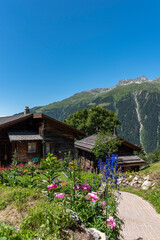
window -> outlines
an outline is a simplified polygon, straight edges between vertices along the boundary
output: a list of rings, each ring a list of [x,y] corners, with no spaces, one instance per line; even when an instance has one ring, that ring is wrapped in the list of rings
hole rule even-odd
[[[51,146],[50,143],[46,143],[46,155],[48,152],[49,154],[51,150]]]
[[[28,153],[35,153],[36,151],[36,143],[34,142],[30,143],[28,143]]]

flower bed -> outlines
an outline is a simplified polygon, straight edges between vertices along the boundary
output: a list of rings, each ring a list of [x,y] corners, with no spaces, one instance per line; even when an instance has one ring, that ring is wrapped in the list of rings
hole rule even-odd
[[[56,237],[55,239],[63,239],[64,229],[68,229],[76,226],[77,222],[73,221],[72,215],[73,211],[80,219],[87,228],[95,228],[105,233],[108,239],[118,239],[120,232],[122,222],[117,215],[117,202],[114,194],[117,187],[118,172],[117,171],[117,156],[113,156],[106,160],[106,166],[102,166],[103,164],[100,160],[99,167],[100,174],[82,173],[80,164],[76,161],[59,162],[52,154],[48,154],[48,157],[42,161],[40,166],[35,166],[34,164],[22,165],[18,165],[16,164],[7,169],[0,169],[0,177],[1,185],[10,186],[15,188],[19,186],[23,189],[23,192],[28,191],[27,189],[32,189],[38,192],[45,198],[39,201],[37,199],[32,210],[27,210],[26,216],[19,227],[18,235],[22,232],[30,232],[34,236],[33,240],[39,237],[39,239],[54,239],[50,237]],[[55,214],[53,208],[57,209],[61,220],[55,220]],[[106,186],[103,192],[99,192],[100,187],[104,181]],[[0,207],[2,203],[5,199],[0,198]],[[65,173],[60,171],[64,166]],[[3,208],[7,207],[4,204]],[[25,203],[27,205],[27,199]]]

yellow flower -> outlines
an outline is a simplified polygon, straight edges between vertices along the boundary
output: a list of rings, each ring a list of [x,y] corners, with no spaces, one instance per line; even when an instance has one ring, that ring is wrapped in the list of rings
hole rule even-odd
[[[27,170],[26,168],[23,172],[25,173],[29,171]]]

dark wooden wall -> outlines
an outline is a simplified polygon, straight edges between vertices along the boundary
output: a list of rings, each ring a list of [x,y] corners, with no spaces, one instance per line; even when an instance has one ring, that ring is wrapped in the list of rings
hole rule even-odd
[[[15,124],[15,125],[1,129],[0,132],[0,163],[1,165],[5,163],[5,165],[10,164],[14,152],[16,155],[16,157],[19,162],[26,162],[31,161],[33,157],[37,157],[41,158],[46,156],[45,147],[45,143],[50,143],[51,149],[51,153],[57,154],[59,158],[63,158],[65,154],[69,152],[70,151],[73,155],[74,149],[74,139],[73,134],[72,134],[68,132],[63,133],[63,132],[60,127],[54,126],[53,122],[47,119],[39,118],[31,118],[20,122]],[[31,131],[41,135],[43,139],[42,141],[35,141],[37,145],[37,152],[35,153],[28,153],[28,143],[27,141],[15,142],[10,142],[9,138],[8,137],[8,132],[22,132],[24,131]],[[7,160],[6,162],[5,156],[6,156],[4,148],[7,152]]]
[[[9,164],[10,163],[11,155],[11,143],[10,143],[6,129],[1,129],[0,132],[0,167],[1,165],[5,165],[5,166]]]
[[[132,155],[133,155],[133,149],[126,146],[122,144],[122,145],[118,147],[118,153],[116,153],[120,156],[124,156],[127,155],[125,156]]]
[[[72,138],[67,137],[62,135],[62,132],[60,136],[60,132],[55,129],[53,125],[48,122],[46,122],[45,126],[44,137],[44,141],[50,143],[51,145],[52,153],[63,155],[64,153],[68,153],[70,151],[72,154],[74,151],[74,139]],[[61,153],[61,154],[59,153],[60,151]]]
[[[96,167],[95,158],[93,154],[82,150],[78,150],[78,154],[81,165],[82,170],[86,172],[90,172],[89,171],[91,172],[96,171],[97,165]]]
[[[40,160],[42,156],[42,145],[41,141],[33,141],[36,142],[36,147],[37,151],[34,153],[28,153],[28,142],[26,141],[22,142],[14,143],[12,143],[12,154],[14,151],[15,155],[15,156],[19,163],[20,162],[27,162],[32,161],[33,157],[39,157]]]

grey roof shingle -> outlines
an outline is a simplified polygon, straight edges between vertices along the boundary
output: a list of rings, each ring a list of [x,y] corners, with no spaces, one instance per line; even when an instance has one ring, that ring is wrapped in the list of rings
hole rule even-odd
[[[93,134],[93,135],[87,137],[75,142],[75,147],[82,150],[86,151],[91,152],[92,148],[93,149],[97,136],[97,134]],[[116,137],[117,138],[121,141],[123,145],[129,146],[131,148],[136,151],[140,151],[141,150],[140,147],[137,146],[123,139],[118,136],[108,136],[108,139],[112,139]]]
[[[86,151],[91,152],[92,148],[93,149],[97,136],[97,134],[93,134],[93,135],[87,137],[80,140],[76,142],[75,143],[75,147]],[[108,136],[108,139],[112,139],[115,137],[113,136]]]
[[[38,134],[35,132],[23,131],[25,132],[8,132],[8,135],[11,142],[14,141],[29,141],[38,140],[42,140],[42,137]]]
[[[137,165],[141,165],[145,164],[145,161],[137,156],[135,155],[130,155],[128,156],[119,156],[118,159],[118,164],[121,165],[132,165],[136,164]]]
[[[33,114],[29,114],[23,115],[25,114],[19,114],[21,115],[16,115],[4,117],[0,117],[0,126],[7,123],[20,119],[30,115],[31,115]]]
[[[75,147],[80,149],[85,150],[89,152],[91,151],[94,146],[97,135],[98,134],[94,134],[90,136],[80,140],[76,142],[75,143]]]

